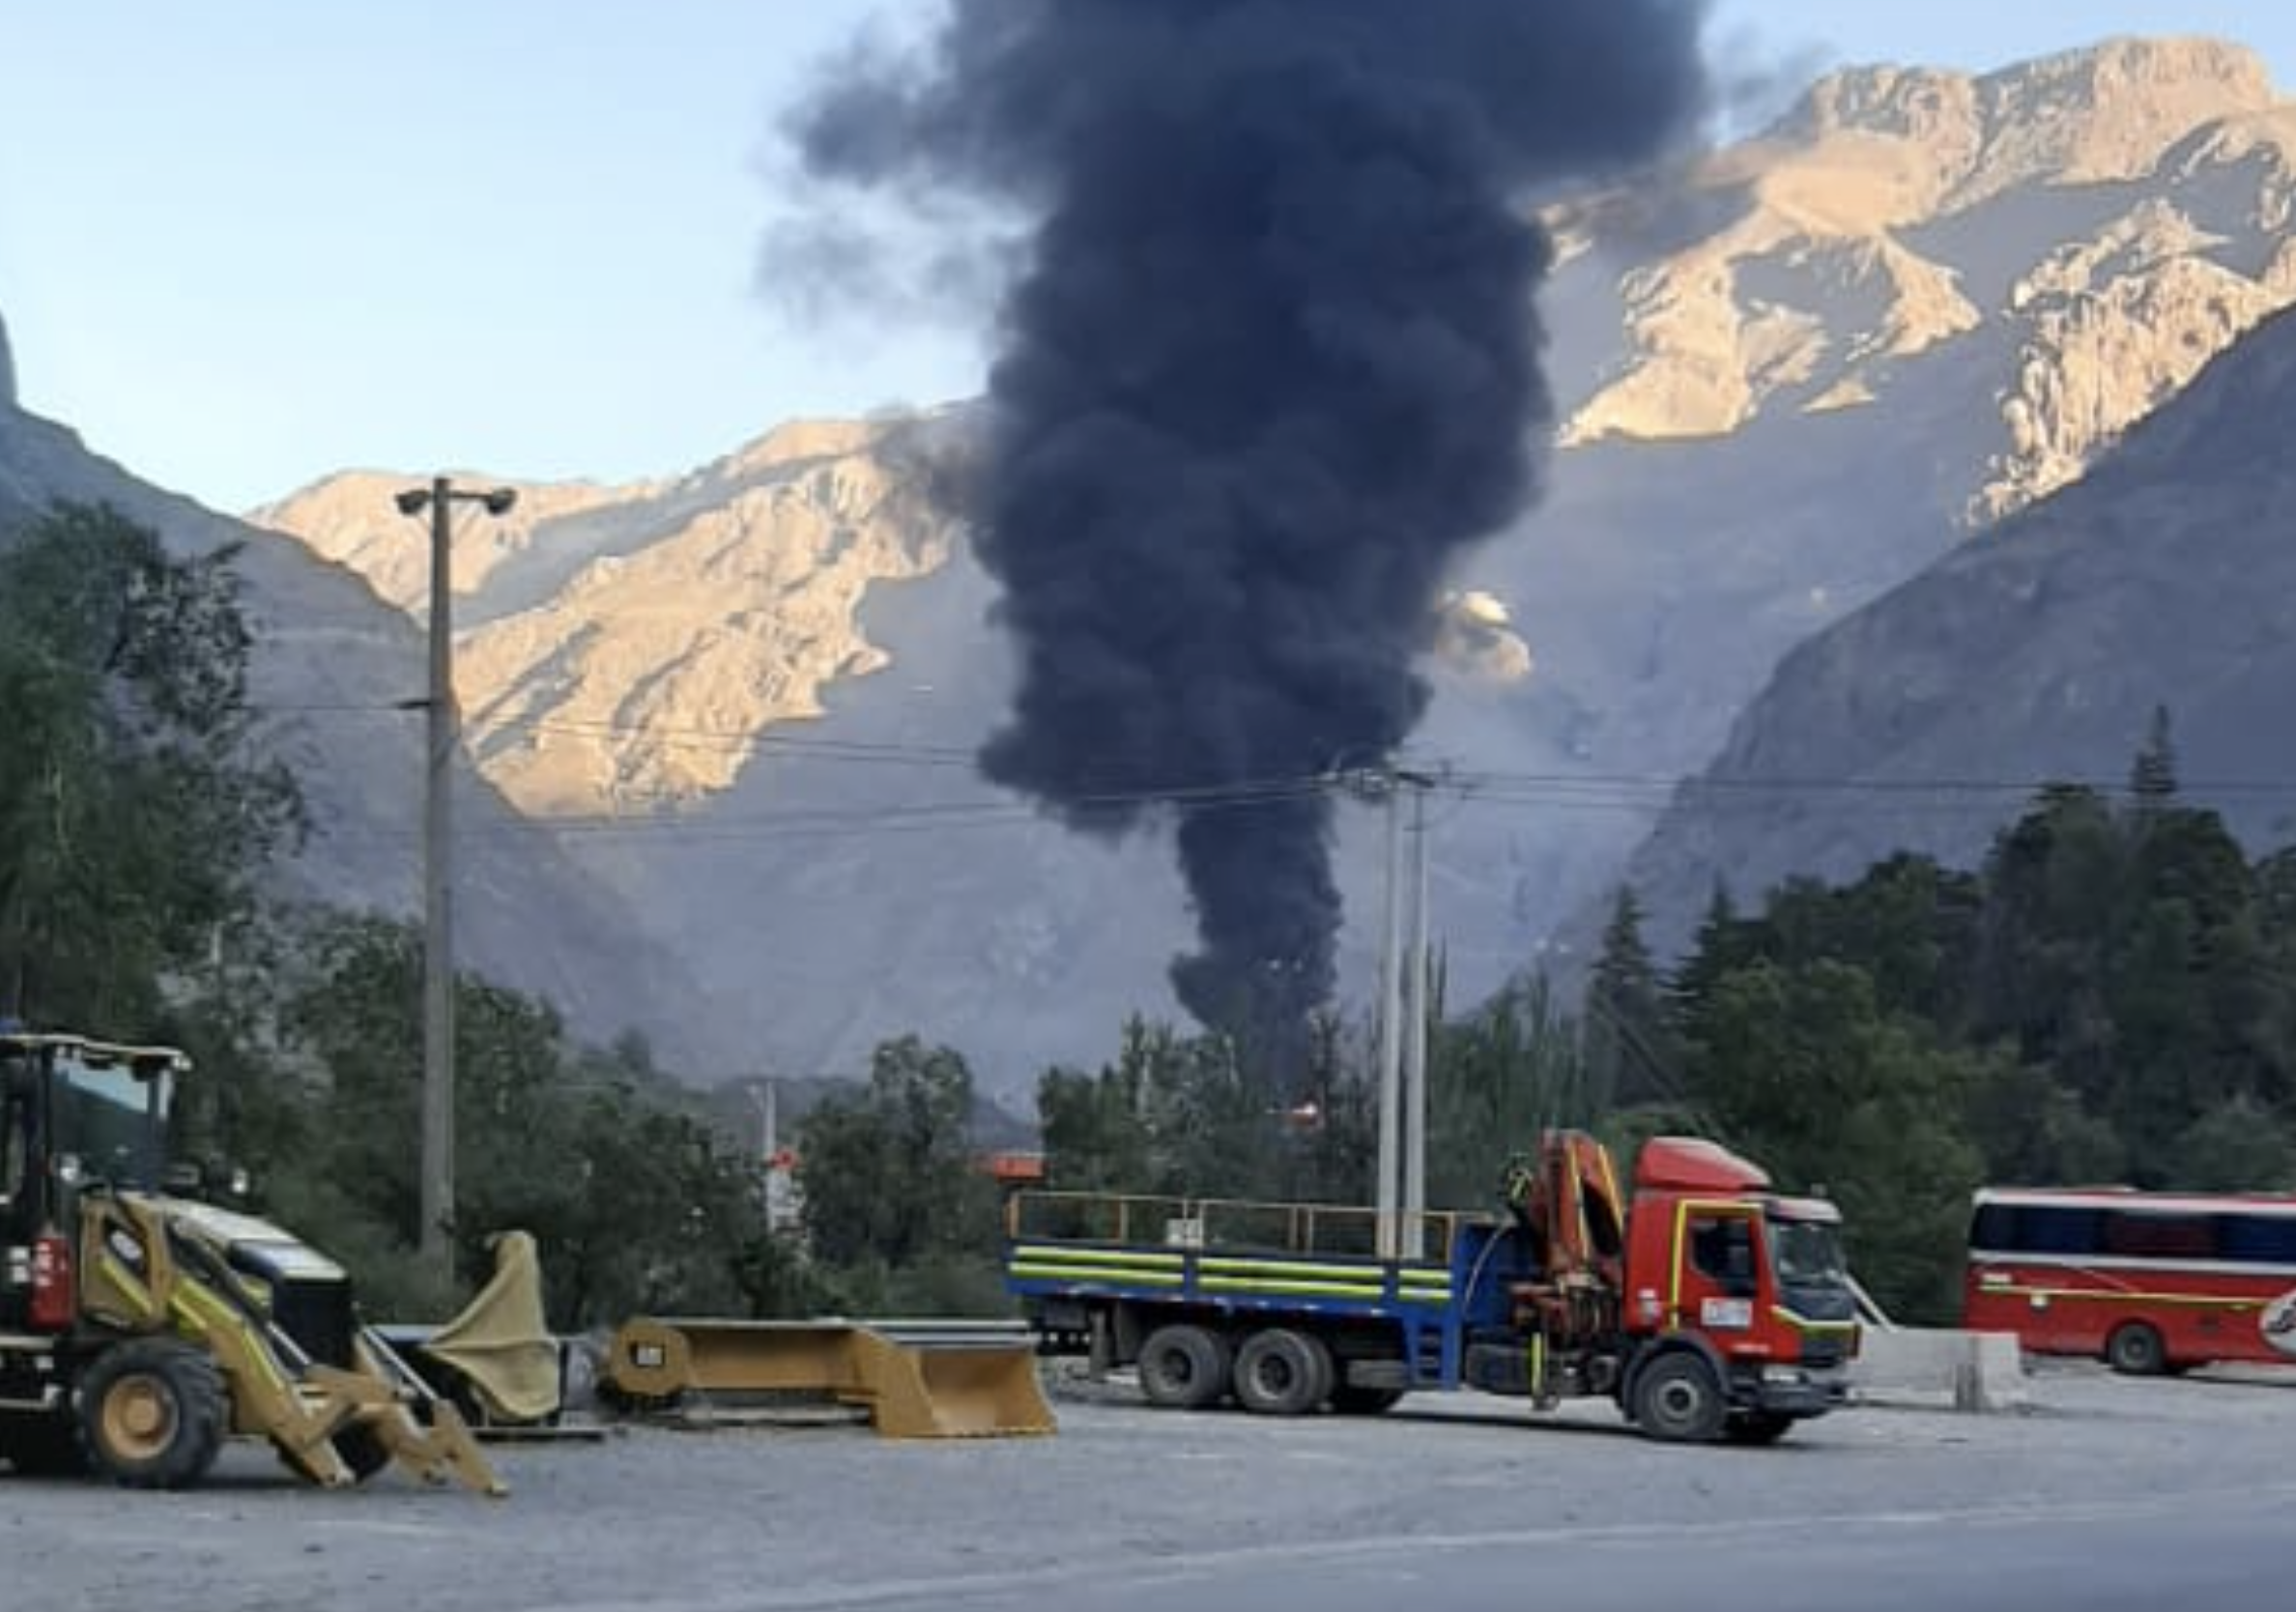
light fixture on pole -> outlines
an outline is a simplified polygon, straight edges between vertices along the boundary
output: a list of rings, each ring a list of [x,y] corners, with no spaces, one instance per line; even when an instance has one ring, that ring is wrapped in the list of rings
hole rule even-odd
[[[462,490],[442,475],[427,487],[410,488],[395,495],[395,508],[408,518],[430,512],[430,604],[428,625],[426,802],[424,828],[424,1022],[420,1137],[418,1247],[423,1264],[450,1285],[453,1276],[451,1236],[454,1199],[454,1069],[451,817],[451,768],[459,743],[459,712],[454,699],[452,669],[451,569],[452,509],[457,503],[477,504],[491,516],[505,516],[517,503],[515,489]]]

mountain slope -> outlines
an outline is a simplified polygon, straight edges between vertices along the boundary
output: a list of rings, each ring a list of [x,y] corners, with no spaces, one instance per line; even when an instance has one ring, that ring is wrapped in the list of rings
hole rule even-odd
[[[2296,313],[2282,315],[2217,360],[2184,395],[2136,431],[2102,467],[1794,651],[1741,720],[1722,757],[1684,792],[1628,870],[1663,939],[1679,943],[1719,877],[1748,899],[1793,872],[1847,878],[1901,845],[1969,865],[2034,781],[2078,780],[2119,789],[2157,704],[2168,706],[2188,795],[2218,807],[2253,845],[2279,844],[2296,834],[2296,734],[2284,717],[2296,676],[2296,465],[2284,450],[2285,422],[2296,416]]]
[[[1611,883],[1659,813],[1662,786],[1705,764],[1789,648],[2068,483],[2228,345],[2296,297],[2296,116],[2250,54],[2221,43],[2123,41],[1983,76],[1879,67],[1829,75],[1780,124],[1682,179],[1552,207],[1563,262],[1540,299],[1563,417],[1543,502],[1462,568],[1428,668],[1439,691],[1421,747],[1472,783],[1437,816],[1434,898],[1460,996],[1522,965]],[[1102,1054],[1124,1009],[1171,1012],[1162,965],[1187,941],[1189,915],[1156,833],[1116,848],[1064,837],[972,778],[967,761],[1012,686],[987,579],[923,495],[947,419],[788,427],[689,477],[631,488],[533,488],[510,528],[468,531],[458,553],[465,685],[480,764],[522,805],[559,820],[566,850],[629,897],[647,928],[708,986],[730,1033],[789,1073],[857,1068],[875,1036],[914,1028],[956,1040],[1016,1092],[1046,1060]],[[261,513],[412,605],[419,585],[380,483],[330,481]],[[1340,831],[1345,978],[1361,1001],[1379,928],[1383,860],[1375,819],[1347,811]]]
[[[266,715],[262,740],[292,764],[310,809],[312,834],[302,852],[277,872],[278,894],[345,908],[413,915],[419,903],[423,743],[420,713],[386,708],[422,691],[424,648],[418,630],[344,567],[316,561],[301,544],[226,518],[149,485],[87,449],[73,432],[0,402],[0,532],[60,500],[108,504],[157,531],[177,554],[203,554],[235,543],[254,642],[250,699]],[[733,1050],[710,1037],[700,1003],[666,956],[635,940],[627,917],[600,883],[574,865],[557,844],[522,821],[486,781],[466,770],[459,782],[457,952],[464,965],[555,1000],[574,1027],[601,1039],[640,1027],[665,1054],[690,1064],[726,1058]]]

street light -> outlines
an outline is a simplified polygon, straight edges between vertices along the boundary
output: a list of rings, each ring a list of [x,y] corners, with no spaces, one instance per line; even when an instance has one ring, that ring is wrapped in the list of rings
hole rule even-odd
[[[451,565],[452,505],[474,503],[498,519],[515,507],[515,489],[462,490],[441,475],[428,486],[401,490],[393,501],[402,516],[430,513],[430,600],[428,639],[426,812],[423,835],[425,872],[424,1031],[418,1244],[421,1260],[450,1286],[453,1277],[451,1233],[454,1198],[454,1068],[451,823],[451,768],[459,743],[459,714],[453,692],[451,630]]]

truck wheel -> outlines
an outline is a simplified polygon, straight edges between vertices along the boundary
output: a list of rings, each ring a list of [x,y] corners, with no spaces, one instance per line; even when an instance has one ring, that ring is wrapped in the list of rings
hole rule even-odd
[[[1332,1392],[1334,1368],[1328,1348],[1315,1337],[1287,1328],[1272,1328],[1252,1334],[1238,1350],[1234,1367],[1234,1390],[1245,1410],[1265,1415],[1299,1416],[1316,1409]]]
[[[2128,1322],[2115,1329],[2107,1341],[2106,1359],[2111,1368],[2118,1373],[2140,1376],[2160,1375],[2167,1367],[2165,1343],[2157,1328],[2145,1322]]]
[[[1713,1368],[1699,1355],[1679,1352],[1663,1355],[1644,1367],[1636,1379],[1633,1395],[1636,1420],[1648,1435],[1667,1442],[1710,1443],[1724,1432],[1727,1405]]]
[[[1162,1408],[1193,1410],[1215,1405],[1227,1392],[1231,1355],[1225,1339],[1209,1328],[1185,1322],[1159,1327],[1143,1342],[1136,1362],[1141,1393],[1150,1404]]]
[[[1383,1414],[1392,1409],[1404,1398],[1405,1391],[1397,1388],[1368,1388],[1342,1383],[1332,1390],[1331,1398],[1334,1410],[1339,1414],[1355,1416],[1374,1416]]]
[[[1753,1411],[1731,1415],[1726,1421],[1724,1436],[1729,1443],[1746,1446],[1768,1446],[1776,1443],[1790,1431],[1794,1419],[1773,1412]]]
[[[66,1410],[51,1413],[0,1415],[0,1460],[11,1464],[17,1474],[28,1477],[71,1477],[82,1475],[87,1469],[87,1456],[76,1421]]]
[[[80,1416],[88,1449],[97,1466],[126,1487],[177,1488],[194,1485],[212,1467],[221,1448],[227,1422],[227,1396],[221,1375],[211,1357],[192,1345],[170,1339],[139,1339],[114,1345],[89,1367],[80,1382]]]

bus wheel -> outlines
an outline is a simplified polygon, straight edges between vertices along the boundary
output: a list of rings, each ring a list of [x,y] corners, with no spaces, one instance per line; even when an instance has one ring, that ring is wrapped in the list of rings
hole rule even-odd
[[[2106,1361],[2115,1372],[2138,1376],[2159,1375],[2167,1369],[2165,1343],[2158,1330],[2147,1322],[2128,1322],[2119,1327],[2109,1336],[2106,1350]]]
[[[1137,1361],[1138,1381],[1144,1397],[1153,1405],[1163,1408],[1195,1410],[1216,1404],[1227,1391],[1230,1363],[1226,1340],[1214,1331],[1191,1323],[1163,1325],[1151,1333],[1142,1344]]]

